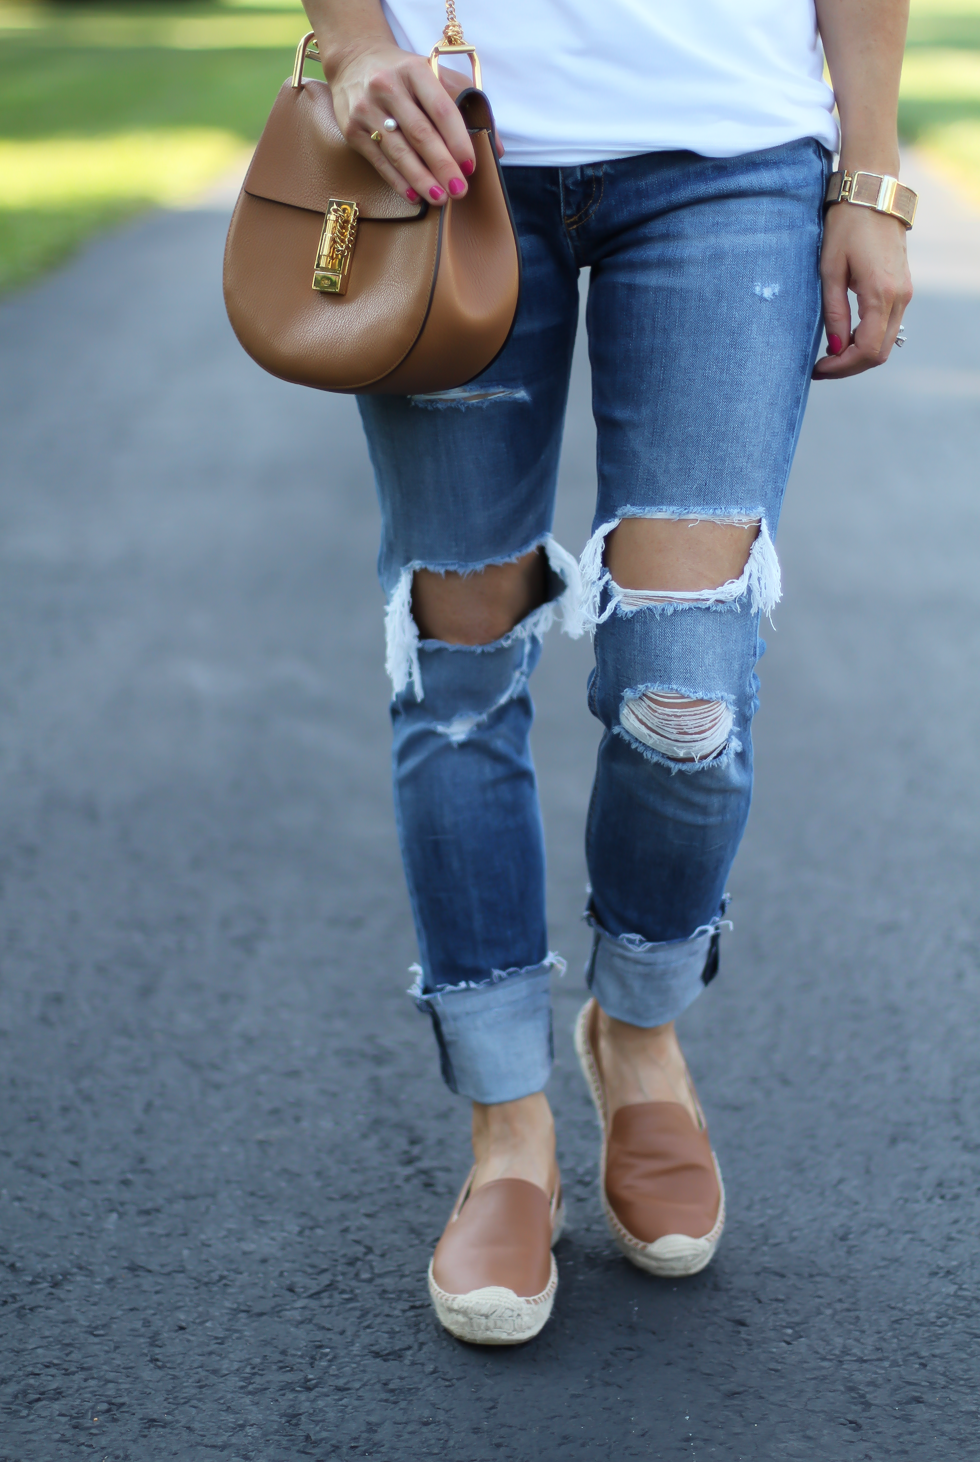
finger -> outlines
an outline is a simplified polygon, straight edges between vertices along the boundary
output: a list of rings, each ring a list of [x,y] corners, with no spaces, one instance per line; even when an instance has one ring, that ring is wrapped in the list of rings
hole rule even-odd
[[[439,74],[440,80],[452,98],[454,102],[462,91],[472,86],[473,82],[471,78],[441,65]],[[506,152],[504,146],[495,131],[494,142],[498,158],[502,158]],[[467,162],[464,158],[460,164],[466,176],[470,176],[467,166]],[[453,151],[454,156],[458,155]]]
[[[883,351],[884,359],[888,358],[895,346],[898,334],[901,328],[905,312],[912,297],[912,285],[911,280],[906,271],[906,277],[895,295],[886,333]]]
[[[352,139],[351,144],[371,163],[382,178],[396,191],[413,203],[418,201],[421,195],[401,173],[386,158],[379,144],[368,138],[365,145],[360,139]]]
[[[825,357],[814,371],[814,378],[841,378],[858,374],[883,364],[889,353],[901,320],[901,309],[896,316],[897,297],[890,291],[882,295],[876,295],[872,303],[859,297],[860,320],[853,333],[851,344],[835,357]]]
[[[853,334],[853,343],[870,365],[877,363],[882,358],[888,327],[894,304],[894,295],[877,294],[870,300],[858,297],[859,322]]]
[[[882,359],[887,360],[895,346],[896,339],[901,326],[905,308],[905,302],[900,299],[896,299],[893,304],[886,331],[882,349]]]
[[[823,279],[823,306],[828,352],[831,357],[839,357],[851,342],[851,311],[847,288],[848,280],[847,261],[843,258],[826,272]]]
[[[350,121],[346,134],[346,142],[370,163],[384,180],[396,191],[413,202],[417,202],[420,194],[389,160],[385,155],[379,141],[385,135],[380,127],[375,129],[378,139],[364,131],[365,123],[356,113],[360,110],[356,107],[351,110]]]
[[[410,87],[420,108],[430,120],[443,145],[456,164],[466,175],[470,175],[475,167],[475,153],[466,125],[454,98],[461,88],[457,84],[460,78],[458,73],[448,73],[449,88],[432,71],[430,66],[423,62],[420,66],[413,67],[407,79]],[[423,154],[433,171],[437,171],[427,154]]]
[[[460,198],[466,193],[465,178],[475,170],[475,157],[468,133],[459,110],[445,88],[422,58],[410,57],[396,71],[377,73],[369,89],[368,101],[396,120],[403,138],[417,156],[417,161],[410,161],[399,146],[386,143],[386,153],[420,191],[435,202],[443,202],[445,193]],[[419,172],[420,168],[431,176],[427,179]]]
[[[470,75],[459,72],[453,68],[440,63],[438,78],[440,83],[448,92],[454,102],[463,91],[473,86],[473,81]]]
[[[406,140],[401,125],[409,107],[415,112],[414,103],[405,102],[403,106],[394,105],[386,112],[380,113],[365,98],[352,108],[346,140],[372,163],[382,176],[406,196],[409,189],[430,202],[444,203],[448,191]],[[399,127],[394,133],[385,130],[383,124],[388,116],[393,116]],[[466,189],[454,168],[451,176],[459,180],[454,196],[460,196]]]
[[[464,196],[467,189],[459,168],[424,115],[416,107],[411,115],[398,117],[399,129],[393,132],[382,131],[380,145],[386,158],[417,192],[431,201],[441,205],[449,197],[458,198]]]

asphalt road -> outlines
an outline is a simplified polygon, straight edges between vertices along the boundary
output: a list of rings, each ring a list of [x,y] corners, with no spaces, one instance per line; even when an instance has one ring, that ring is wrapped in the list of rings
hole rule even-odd
[[[537,679],[536,749],[548,822],[554,944],[570,958],[557,998],[558,1063],[551,1088],[571,1209],[554,1320],[530,1347],[490,1352],[457,1344],[437,1327],[425,1293],[425,1266],[467,1164],[466,1112],[438,1083],[430,1032],[403,994],[415,950],[393,831],[374,498],[353,404],[271,381],[242,355],[225,324],[219,292],[222,212],[157,215],[97,244],[64,271],[0,309],[2,918],[0,922],[0,1460],[11,1462],[376,1460],[478,1462],[973,1459],[977,1449],[980,916],[980,574],[980,292],[924,290],[909,312],[910,347],[875,378],[815,389],[779,539],[786,593],[764,663],[757,802],[733,879],[735,932],[724,941],[722,973],[682,1025],[729,1189],[731,1221],[716,1260],[702,1276],[676,1284],[649,1279],[621,1261],[604,1232],[594,1185],[598,1135],[570,1047],[584,958],[582,825],[598,729],[583,705],[589,647],[551,636]],[[576,552],[588,532],[592,488],[587,379],[579,362],[569,423],[558,534]]]

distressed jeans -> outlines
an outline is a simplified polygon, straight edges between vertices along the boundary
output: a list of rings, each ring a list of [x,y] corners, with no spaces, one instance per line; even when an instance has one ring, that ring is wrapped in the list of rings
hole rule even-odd
[[[394,783],[397,823],[420,950],[414,997],[432,1019],[447,1085],[481,1103],[513,1100],[544,1088],[553,1058],[549,971],[561,960],[547,944],[543,828],[529,742],[533,711],[529,685],[546,629],[558,615],[569,633],[594,633],[595,662],[587,705],[604,726],[585,832],[593,945],[586,980],[604,1011],[644,1028],[675,1019],[715,973],[727,878],[747,820],[752,786],[751,722],[757,706],[760,615],[769,614],[781,593],[774,538],[822,327],[818,257],[829,154],[807,138],[756,154],[714,160],[689,153],[655,153],[583,167],[505,169],[522,249],[522,296],[511,339],[483,376],[461,388],[425,396],[359,398],[383,515],[379,573],[387,598],[387,665],[393,683]],[[620,588],[604,566],[604,540],[621,519],[639,517],[740,522],[756,533],[742,576],[704,592],[655,594]],[[412,613],[412,576],[417,569],[468,573],[516,559],[540,546],[550,567],[547,600],[499,641],[471,647],[420,638]],[[557,470],[578,314],[578,273],[590,268],[587,317],[597,448],[598,494],[592,534],[578,563],[551,537]],[[705,703],[698,725],[677,715],[683,697]]]

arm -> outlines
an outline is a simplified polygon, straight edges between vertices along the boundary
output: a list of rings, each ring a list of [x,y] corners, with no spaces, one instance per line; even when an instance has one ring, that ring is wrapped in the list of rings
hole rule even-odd
[[[906,256],[906,229],[899,220],[841,202],[827,209],[821,264],[828,349],[833,346],[832,336],[838,337],[841,346],[819,361],[814,371],[815,380],[850,376],[883,363],[891,349],[912,291]],[[816,0],[818,23],[837,100],[842,132],[840,167],[897,175],[899,168],[897,125],[898,93],[908,16],[908,0]],[[852,336],[848,287],[857,295],[860,321]]]
[[[330,86],[337,120],[347,142],[367,158],[390,185],[404,196],[418,195],[441,205],[448,195],[459,197],[466,192],[465,178],[472,173],[476,159],[465,125],[452,99],[465,82],[445,72],[443,81],[437,80],[427,60],[398,48],[378,0],[302,0],[315,32],[324,73]],[[398,132],[383,132],[381,144],[370,139],[388,116],[399,123]]]

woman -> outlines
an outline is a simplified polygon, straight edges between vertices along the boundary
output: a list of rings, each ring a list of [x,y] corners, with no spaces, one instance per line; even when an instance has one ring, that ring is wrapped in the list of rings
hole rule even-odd
[[[644,0],[462,1],[467,37],[477,48],[506,154],[505,176],[521,242],[524,286],[513,335],[501,355],[475,383],[433,396],[360,398],[382,509],[381,578],[387,593],[397,820],[422,957],[415,999],[432,1018],[446,1082],[472,1101],[475,1164],[432,1260],[429,1288],[441,1321],[459,1337],[495,1345],[529,1339],[548,1319],[558,1277],[551,1249],[562,1219],[552,1117],[544,1092],[552,1054],[542,832],[528,738],[532,714],[528,680],[556,611],[571,632],[594,631],[596,659],[588,705],[604,726],[586,831],[593,949],[576,1044],[602,1121],[601,1192],[609,1226],[627,1258],[657,1275],[693,1274],[711,1259],[724,1223],[724,1189],[673,1024],[716,971],[727,878],[749,813],[759,622],[780,597],[774,534],[811,379],[835,380],[883,363],[895,342],[910,294],[902,213],[915,201],[872,179],[827,188],[835,150],[846,173],[898,175],[897,100],[908,0]],[[453,99],[464,78],[427,65],[442,22],[438,0],[305,0],[342,131],[395,190],[439,205],[465,194],[475,155]],[[577,318],[578,271],[590,267],[588,321],[600,477],[594,530],[578,568],[550,534],[561,432]],[[852,332],[847,289],[856,293],[861,320]]]

